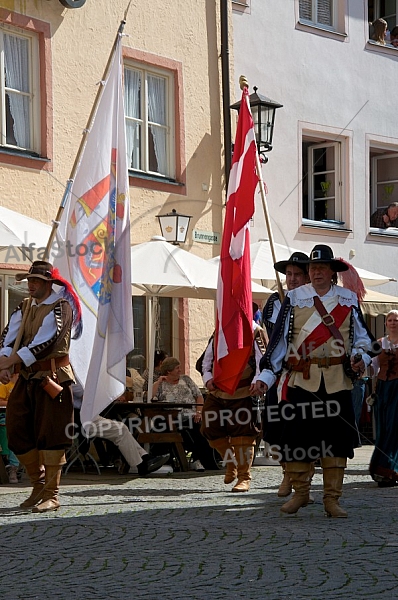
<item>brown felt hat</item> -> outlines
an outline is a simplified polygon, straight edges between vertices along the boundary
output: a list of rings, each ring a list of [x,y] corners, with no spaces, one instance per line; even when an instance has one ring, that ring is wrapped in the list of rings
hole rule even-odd
[[[37,278],[64,286],[64,282],[63,282],[56,278],[54,278],[52,274],[53,270],[53,266],[51,263],[44,261],[34,261],[31,266],[28,272],[26,273],[17,274],[15,278],[17,281],[21,281],[25,279],[33,278]]]

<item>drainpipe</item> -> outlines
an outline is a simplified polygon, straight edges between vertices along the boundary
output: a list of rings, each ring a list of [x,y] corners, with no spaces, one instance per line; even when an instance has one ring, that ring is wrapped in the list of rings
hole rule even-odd
[[[222,79],[223,111],[224,133],[225,174],[226,188],[228,188],[228,184],[232,158],[231,153],[232,149],[231,132],[230,105],[230,89],[229,66],[229,53],[228,30],[228,8],[229,0],[221,0],[221,57]]]

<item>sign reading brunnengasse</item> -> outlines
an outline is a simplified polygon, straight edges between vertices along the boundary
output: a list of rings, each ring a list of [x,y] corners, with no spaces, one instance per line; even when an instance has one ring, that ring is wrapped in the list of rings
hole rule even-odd
[[[61,4],[67,8],[79,8],[83,6],[85,4],[86,0],[59,0]]]
[[[210,244],[220,244],[221,238],[221,234],[216,232],[203,231],[194,229],[193,232],[193,241]]]

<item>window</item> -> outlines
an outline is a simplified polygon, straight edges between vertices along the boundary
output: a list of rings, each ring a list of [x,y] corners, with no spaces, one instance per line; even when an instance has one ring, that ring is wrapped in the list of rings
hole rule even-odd
[[[133,66],[125,66],[124,72],[125,92],[125,102],[128,162],[130,169],[173,179],[175,179],[173,127],[173,112],[174,112],[172,91],[174,87],[172,75],[163,72],[140,68]]]
[[[387,23],[387,28],[390,32],[394,28],[397,23],[398,5],[398,0],[368,0],[368,18],[371,23],[379,18],[383,18]]]
[[[0,275],[0,308],[1,306],[0,323],[1,329],[3,330],[7,323],[13,311],[28,294],[27,282],[24,280],[20,282],[16,282],[15,275],[8,275],[6,271],[2,271]]]
[[[147,320],[147,299],[144,297],[138,297],[132,296],[133,311],[134,337],[135,349],[127,356],[127,366],[135,368],[142,374],[142,373],[148,365],[148,344],[149,342],[146,328]],[[155,341],[156,349],[164,350],[169,356],[173,356],[173,339],[172,326],[173,320],[172,315],[173,299],[160,297],[159,300],[159,312],[158,321],[156,324],[156,337]]]
[[[52,133],[51,70],[51,34],[49,24],[32,18],[28,19],[22,15],[0,9],[0,163],[14,164],[29,168],[51,170],[52,146]]]
[[[386,151],[385,149],[371,148],[370,151],[370,210],[371,220],[370,225],[379,228],[385,228],[380,218],[389,205],[394,202],[398,202],[398,153],[393,151]]]
[[[300,21],[317,25],[324,28],[325,27],[335,29],[334,0],[299,0],[299,15]]]
[[[324,140],[321,142],[315,138],[304,138],[302,144],[302,160],[303,168],[302,181],[303,197],[302,214],[304,219],[338,225],[344,225],[343,202],[342,162],[343,146],[341,142]]]

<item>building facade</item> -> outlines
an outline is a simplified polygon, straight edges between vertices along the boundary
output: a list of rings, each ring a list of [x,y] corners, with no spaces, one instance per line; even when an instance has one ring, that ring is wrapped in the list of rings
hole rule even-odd
[[[221,233],[224,200],[224,183],[220,49],[220,9],[216,2],[187,2],[177,0],[166,5],[159,0],[152,1],[149,8],[140,0],[131,0],[123,36],[125,103],[131,202],[131,244],[141,243],[160,233],[157,215],[176,210],[192,217],[185,249],[207,259],[220,252],[201,240],[213,239],[211,235],[199,236],[193,232]],[[48,224],[55,218],[118,28],[128,5],[127,0],[0,0],[1,101],[0,180],[1,205]],[[161,299],[157,346],[181,358],[185,372],[189,372],[213,328],[214,304],[210,301]],[[14,281],[13,270],[27,266],[1,263],[2,304],[1,311],[2,325],[25,292]],[[133,297],[136,345],[135,354],[147,360],[147,300]]]
[[[251,86],[258,86],[258,92],[282,104],[276,114],[273,151],[269,155],[269,162],[262,167],[268,190],[268,203],[275,241],[307,252],[317,243],[329,243],[336,255],[351,261],[353,265],[398,279],[398,270],[395,259],[398,249],[398,229],[394,227],[375,226],[374,212],[382,213],[390,203],[398,201],[398,122],[396,118],[398,51],[388,34],[398,22],[398,2],[376,0],[246,0],[233,3],[235,75],[245,74]],[[252,234],[254,240],[266,237],[265,224],[259,203]],[[382,41],[374,39],[375,26],[370,24],[381,17],[387,21],[387,32]],[[387,294],[398,295],[398,284],[393,282],[376,289]],[[240,92],[235,80],[236,99]]]

